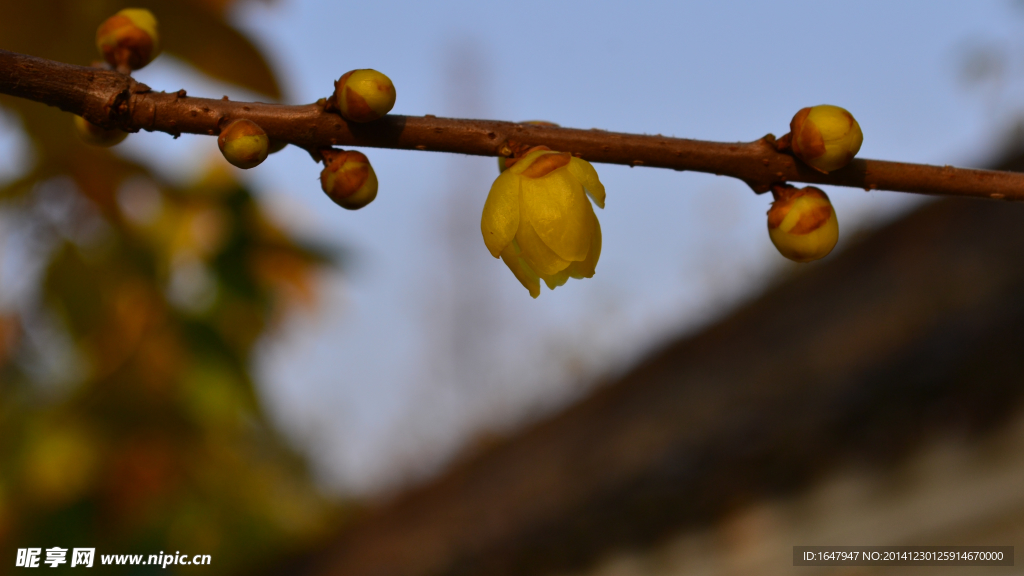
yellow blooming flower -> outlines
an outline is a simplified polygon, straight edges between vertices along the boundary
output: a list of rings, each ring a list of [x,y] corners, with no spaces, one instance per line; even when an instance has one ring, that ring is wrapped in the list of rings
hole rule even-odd
[[[540,294],[540,278],[552,289],[565,283],[569,277],[588,278],[593,276],[601,249],[601,235],[599,223],[587,195],[600,207],[604,207],[605,191],[595,170],[588,162],[565,153],[554,152],[541,147],[533,149],[522,158],[507,163],[507,169],[498,176],[491,188],[484,207],[481,228],[485,243],[493,257],[500,257],[535,299]]]

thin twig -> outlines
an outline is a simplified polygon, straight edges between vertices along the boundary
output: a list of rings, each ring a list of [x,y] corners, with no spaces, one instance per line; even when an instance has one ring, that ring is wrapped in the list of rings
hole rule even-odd
[[[310,151],[316,158],[317,150],[331,146],[350,146],[424,150],[487,156],[507,155],[512,148],[539,145],[570,152],[592,162],[698,171],[734,177],[745,181],[757,192],[766,192],[775,183],[799,182],[940,195],[969,196],[1024,201],[1024,174],[861,159],[855,159],[849,166],[829,174],[820,173],[775,149],[772,135],[747,143],[721,143],[676,138],[520,124],[512,122],[390,115],[369,124],[348,123],[335,112],[326,112],[322,103],[294,106],[188,97],[184,90],[168,93],[155,91],[118,72],[71,65],[0,50],[0,92],[47,104],[80,115],[94,123],[130,131],[149,130],[178,135],[184,133],[216,135],[228,122],[245,117],[259,124],[271,139],[287,142]]]

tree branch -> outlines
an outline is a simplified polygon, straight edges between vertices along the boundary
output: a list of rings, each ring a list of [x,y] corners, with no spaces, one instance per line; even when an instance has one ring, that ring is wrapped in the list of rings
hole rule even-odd
[[[773,183],[799,182],[940,195],[969,196],[1024,201],[1024,174],[861,159],[827,175],[816,171],[775,149],[772,134],[750,143],[721,143],[666,137],[519,124],[512,122],[390,115],[369,124],[348,123],[335,112],[325,112],[322,103],[294,106],[188,97],[183,89],[173,93],[157,92],[125,75],[112,71],[65,64],[21,54],[0,50],[0,92],[54,106],[100,125],[133,132],[141,130],[165,132],[176,136],[185,133],[215,135],[231,121],[245,117],[261,126],[271,139],[287,142],[310,151],[316,157],[319,149],[337,145],[437,151],[497,157],[521,146],[545,145],[556,151],[568,151],[591,162],[667,168],[711,173],[743,179],[758,193],[767,191]]]

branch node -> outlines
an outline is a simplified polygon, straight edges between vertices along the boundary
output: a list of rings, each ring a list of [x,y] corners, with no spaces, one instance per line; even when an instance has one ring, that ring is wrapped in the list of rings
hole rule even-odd
[[[791,150],[792,136],[791,132],[784,135],[784,136],[773,142],[775,148],[778,152],[783,153],[787,153]]]
[[[327,147],[318,149],[314,148],[306,148],[306,150],[314,161],[318,163],[322,162],[325,166],[341,151],[336,149]]]
[[[321,98],[317,100],[316,104],[320,106],[325,113],[335,113],[340,115],[340,109],[335,105],[334,98]],[[334,83],[337,85],[337,82]]]
[[[797,188],[787,183],[776,183],[772,184],[770,188],[774,199],[777,200],[786,195],[790,192],[797,189]]]
[[[754,193],[759,195],[767,192],[771,189],[771,185],[766,183],[760,182],[756,182],[748,180],[743,180],[746,185],[751,188]]]

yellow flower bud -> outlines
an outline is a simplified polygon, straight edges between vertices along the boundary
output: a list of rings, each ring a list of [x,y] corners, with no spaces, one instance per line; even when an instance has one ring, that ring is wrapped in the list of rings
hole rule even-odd
[[[819,259],[829,254],[837,243],[838,237],[838,225],[834,210],[826,194],[820,189],[813,187],[798,189],[791,187],[777,187],[773,192],[776,198],[768,212],[768,229],[771,240],[782,255],[791,260],[799,262],[807,262]]]
[[[113,146],[121,142],[127,137],[128,133],[118,129],[107,129],[92,123],[82,117],[74,115],[74,124],[77,134],[85,143],[96,146],[105,147]]]
[[[157,20],[149,10],[138,8],[126,8],[104,21],[97,30],[96,37],[97,48],[108,63],[122,71],[139,69],[145,66],[158,56],[160,50]]]
[[[396,99],[396,93],[394,85],[387,76],[375,70],[369,69],[352,70],[344,75],[335,83],[335,91],[332,97],[334,105],[345,119],[356,122],[369,122],[380,118],[388,113],[394,106]]]
[[[842,168],[852,160],[861,147],[863,136],[860,126],[849,112],[840,107],[828,105],[820,105],[800,110],[791,121],[792,150],[795,156],[817,170],[826,173]]]
[[[218,145],[226,160],[238,168],[247,169],[255,167],[265,160],[269,152],[269,139],[264,130],[255,123],[247,119],[240,119],[232,122],[222,130],[218,138]]]
[[[346,209],[355,210],[362,208],[374,200],[377,194],[378,186],[378,181],[373,169],[365,155],[356,151],[332,150],[320,151],[324,157],[325,167],[322,171],[320,178],[323,191],[336,203]]]
[[[570,278],[588,278],[593,277],[600,254],[602,241],[599,222],[587,196],[600,207],[604,206],[605,190],[595,170],[588,162],[565,153],[554,152],[538,146],[521,158],[509,160],[507,169],[499,175],[492,186],[485,203],[481,223],[481,229],[485,244],[492,255],[501,258],[533,298],[539,296],[541,279],[552,289],[562,285]]]

